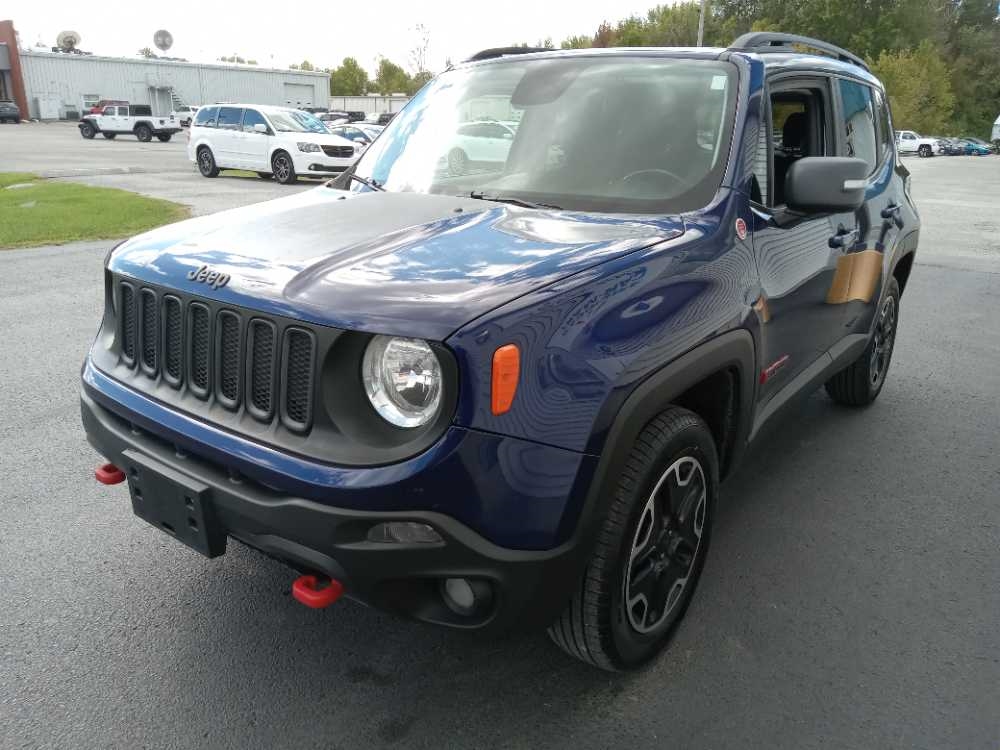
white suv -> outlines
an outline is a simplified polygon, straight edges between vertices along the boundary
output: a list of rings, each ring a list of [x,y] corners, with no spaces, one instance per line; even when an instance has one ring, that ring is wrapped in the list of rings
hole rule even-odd
[[[216,177],[221,169],[244,169],[256,172],[262,178],[274,177],[279,183],[290,184],[305,175],[328,176],[342,172],[354,164],[362,152],[350,141],[329,133],[325,125],[312,114],[291,108],[251,105],[228,104],[203,106],[199,109],[189,131],[188,158],[195,162],[204,177]]]

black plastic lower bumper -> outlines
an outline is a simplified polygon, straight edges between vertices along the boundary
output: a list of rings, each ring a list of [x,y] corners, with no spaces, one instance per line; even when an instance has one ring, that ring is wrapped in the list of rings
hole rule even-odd
[[[320,573],[343,582],[348,596],[385,610],[429,622],[461,628],[543,628],[559,614],[580,574],[585,558],[579,545],[571,542],[550,551],[513,550],[497,546],[449,516],[429,511],[371,512],[344,509],[280,493],[195,456],[178,452],[171,444],[134,427],[83,393],[81,397],[82,418],[89,441],[99,453],[127,473],[137,513],[136,487],[148,491],[139,476],[153,474],[159,486],[182,487],[196,505],[199,524],[210,514],[213,526],[223,539],[186,541],[206,554],[216,554],[225,549],[225,537],[232,537],[304,572]],[[440,588],[444,579],[460,577],[487,584],[492,592],[491,603],[473,615],[459,615],[446,605]],[[374,525],[394,520],[413,521],[430,525],[443,540],[437,544],[370,542],[367,534]]]

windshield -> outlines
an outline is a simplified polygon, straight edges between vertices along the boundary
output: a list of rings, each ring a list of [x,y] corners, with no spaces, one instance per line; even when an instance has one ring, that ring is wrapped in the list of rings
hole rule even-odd
[[[355,173],[389,190],[512,199],[576,210],[657,213],[689,210],[706,205],[719,187],[727,158],[733,112],[736,72],[730,63],[644,56],[558,57],[489,63],[444,73],[424,88],[391,123],[362,157]],[[368,190],[356,181],[351,190]]]
[[[301,132],[328,133],[327,128],[317,117],[307,112],[296,110],[278,110],[269,112],[268,116],[274,129],[279,132]]]

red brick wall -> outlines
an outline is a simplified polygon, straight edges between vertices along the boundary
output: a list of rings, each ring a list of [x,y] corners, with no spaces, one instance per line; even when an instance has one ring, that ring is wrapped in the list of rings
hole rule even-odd
[[[0,42],[6,43],[10,59],[11,93],[21,112],[22,118],[27,119],[29,115],[29,111],[15,30],[11,20],[0,21]]]

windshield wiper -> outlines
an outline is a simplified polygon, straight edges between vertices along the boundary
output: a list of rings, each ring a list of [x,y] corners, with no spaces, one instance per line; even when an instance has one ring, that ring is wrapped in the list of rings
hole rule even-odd
[[[507,196],[501,196],[498,194],[489,194],[484,191],[474,191],[469,194],[469,198],[480,200],[510,204],[532,209],[541,209],[564,210],[559,206],[551,204],[530,202],[519,198]]]
[[[348,176],[350,180],[356,181],[376,191],[385,191],[385,188],[378,182],[374,180],[362,177],[351,171]]]

